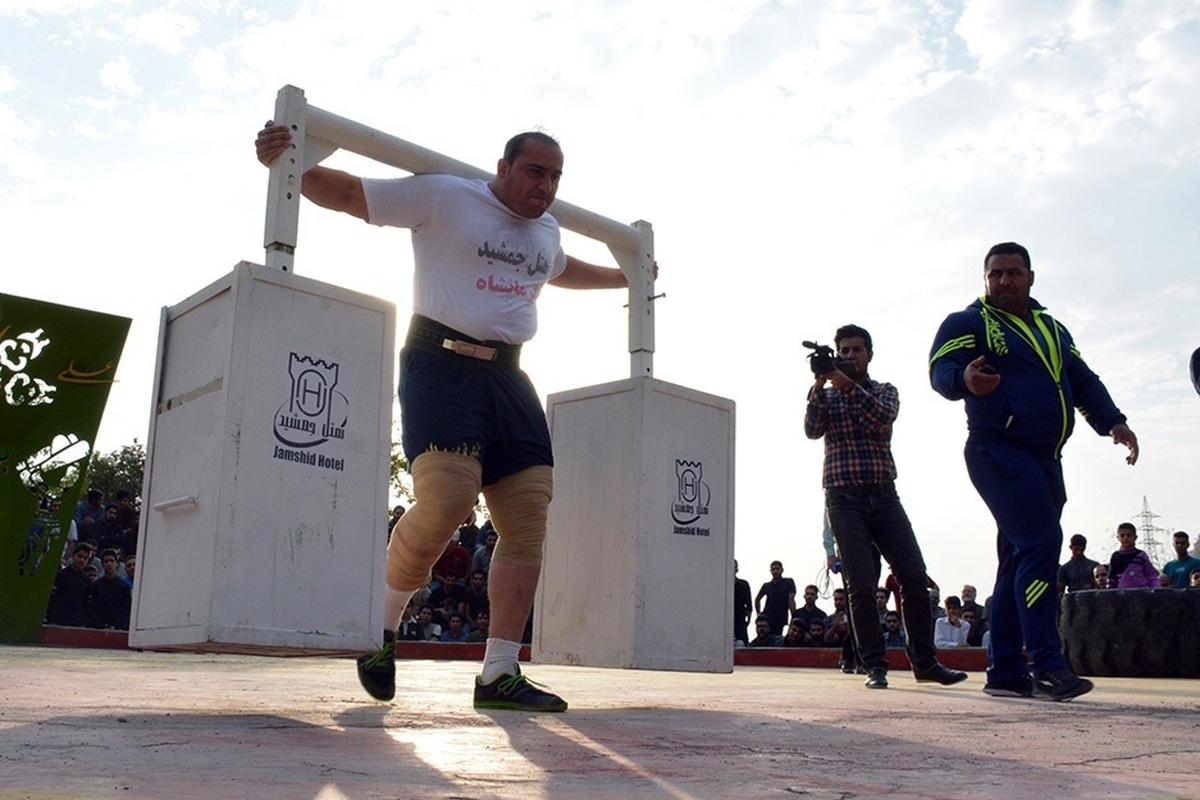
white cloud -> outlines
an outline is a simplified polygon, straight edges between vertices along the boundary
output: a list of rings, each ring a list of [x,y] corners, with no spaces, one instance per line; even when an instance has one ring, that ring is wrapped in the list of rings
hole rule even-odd
[[[108,90],[122,93],[131,96],[135,96],[141,94],[141,89],[133,77],[131,61],[126,57],[122,56],[114,60],[108,62],[101,67],[99,78],[101,85]]]
[[[186,47],[186,40],[196,35],[199,30],[199,24],[195,18],[163,8],[157,8],[139,16],[124,20],[124,28],[133,42],[149,44],[167,53],[176,54],[184,52]]]

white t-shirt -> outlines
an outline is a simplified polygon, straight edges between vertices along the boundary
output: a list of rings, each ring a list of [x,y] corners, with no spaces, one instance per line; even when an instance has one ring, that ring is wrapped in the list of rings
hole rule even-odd
[[[479,339],[518,344],[529,340],[537,330],[536,300],[544,284],[564,271],[566,262],[557,221],[548,213],[532,220],[517,215],[496,199],[486,182],[445,175],[424,175],[395,179],[362,179],[371,224],[411,228],[414,251],[414,311]]]

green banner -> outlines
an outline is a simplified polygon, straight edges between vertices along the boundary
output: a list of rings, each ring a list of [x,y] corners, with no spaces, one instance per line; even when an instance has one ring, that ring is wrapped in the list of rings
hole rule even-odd
[[[86,469],[130,323],[130,319],[0,293],[0,642],[36,642],[76,505],[85,487]]]

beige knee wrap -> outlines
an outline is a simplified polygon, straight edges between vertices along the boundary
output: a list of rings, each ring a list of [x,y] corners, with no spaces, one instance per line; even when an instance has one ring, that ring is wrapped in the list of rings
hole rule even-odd
[[[492,521],[499,535],[492,562],[524,566],[537,566],[541,564],[547,525],[548,507],[553,495],[553,472],[550,466],[534,466],[504,477],[495,484],[484,489],[484,495]]]
[[[480,491],[481,465],[476,459],[461,454],[445,452],[425,452],[413,461],[412,469],[415,503],[398,521],[390,539],[387,555],[386,583],[390,588],[400,591],[416,590],[428,584],[431,576],[431,568],[444,551],[446,544],[476,502]]]

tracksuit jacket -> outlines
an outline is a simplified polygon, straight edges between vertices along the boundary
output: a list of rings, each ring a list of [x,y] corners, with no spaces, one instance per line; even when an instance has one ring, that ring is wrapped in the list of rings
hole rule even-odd
[[[930,356],[931,386],[950,400],[965,399],[970,442],[998,439],[1020,446],[1041,457],[1057,459],[1074,426],[1073,408],[1078,407],[1090,425],[1101,435],[1107,435],[1114,425],[1126,421],[1097,375],[1085,364],[1065,327],[1052,318],[1039,303],[1031,299],[1032,325],[980,298],[963,311],[950,315],[939,328]],[[962,382],[966,365],[980,355],[985,356],[985,363],[996,368],[1003,378],[995,391],[981,398],[971,394]]]

